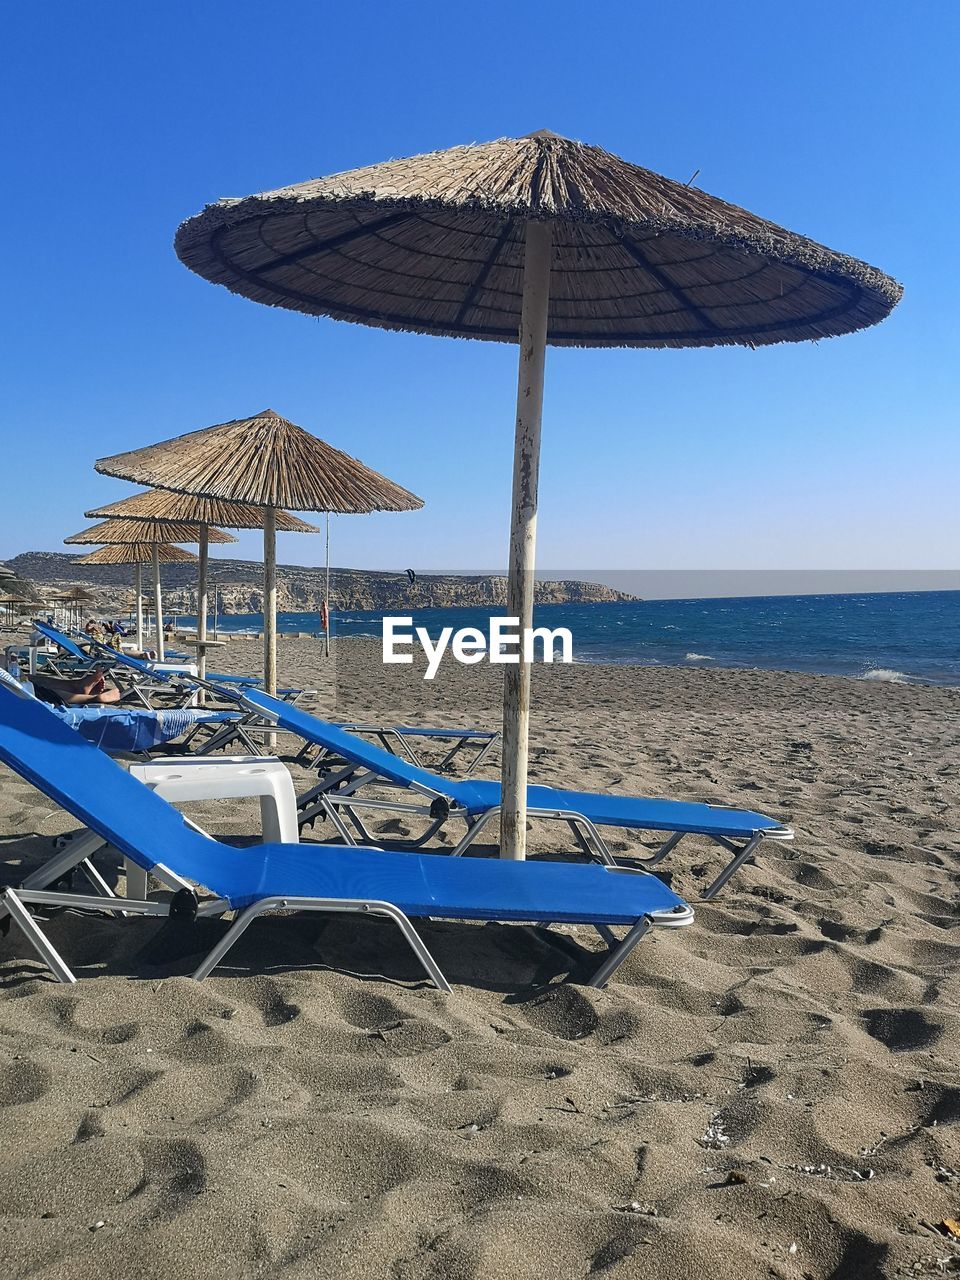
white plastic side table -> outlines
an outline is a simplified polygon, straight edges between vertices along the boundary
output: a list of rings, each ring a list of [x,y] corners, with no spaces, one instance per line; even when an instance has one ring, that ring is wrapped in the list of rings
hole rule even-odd
[[[292,777],[286,767],[273,756],[183,757],[155,758],[147,763],[130,765],[129,772],[169,802],[258,796],[260,801],[262,839],[264,843],[299,843],[297,803]],[[126,859],[127,897],[144,899],[147,889],[147,872]]]

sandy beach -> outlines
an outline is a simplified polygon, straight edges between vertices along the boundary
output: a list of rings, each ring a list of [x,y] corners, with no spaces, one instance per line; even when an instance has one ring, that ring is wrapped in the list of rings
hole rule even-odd
[[[960,1045],[957,856],[960,851],[960,690],[769,672],[577,665],[535,668],[531,776],[542,783],[744,805],[795,827],[794,844],[770,844],[687,929],[648,937],[605,992],[562,982],[595,935],[566,927],[553,945],[528,927],[424,923],[424,937],[456,987],[450,998],[428,987],[388,923],[270,919],[252,929],[229,968],[200,985],[183,975],[223,926],[211,921],[187,937],[154,922],[59,915],[45,927],[81,977],[75,988],[56,985],[15,930],[0,939],[2,1160],[0,1273],[9,1280],[327,1276],[400,1280],[570,1280],[717,1276],[837,1279],[934,1275],[960,1269],[960,1246],[942,1222],[960,1217]],[[335,717],[500,727],[500,669],[446,664],[432,684],[414,667],[382,667],[376,642],[344,641],[325,665],[317,641],[282,639],[281,678],[317,690],[313,706]],[[0,827],[6,883],[15,883],[77,824],[20,779],[0,769]],[[720,861],[710,844],[689,840],[667,866],[674,886],[692,901]],[[232,840],[255,831],[254,803],[191,806],[191,815]],[[233,640],[217,659],[227,671],[258,669],[257,642]],[[569,847],[560,830],[537,825],[529,848],[547,854]],[[644,852],[636,836],[615,832],[617,853]],[[496,777],[498,755],[481,772]]]

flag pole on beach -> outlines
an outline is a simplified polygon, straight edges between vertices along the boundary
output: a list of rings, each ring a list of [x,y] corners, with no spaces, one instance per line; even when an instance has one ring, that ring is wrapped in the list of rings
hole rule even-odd
[[[326,522],[325,577],[324,600],[325,655],[328,659],[330,655],[330,512],[325,512]]]
[[[136,617],[136,643],[138,653],[143,651],[143,608],[142,585],[142,564],[138,561],[135,567],[135,581],[136,601],[135,605]]]

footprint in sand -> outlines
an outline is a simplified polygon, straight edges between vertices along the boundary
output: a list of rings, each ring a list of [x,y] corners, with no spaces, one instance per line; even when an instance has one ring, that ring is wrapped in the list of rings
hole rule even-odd
[[[35,1102],[50,1091],[52,1078],[50,1071],[36,1060],[26,1057],[6,1059],[0,1072],[0,1107],[10,1107]]]
[[[940,1038],[943,1033],[943,1026],[931,1020],[920,1008],[881,1008],[865,1011],[863,1015],[868,1033],[894,1052],[906,1052],[925,1048]]]

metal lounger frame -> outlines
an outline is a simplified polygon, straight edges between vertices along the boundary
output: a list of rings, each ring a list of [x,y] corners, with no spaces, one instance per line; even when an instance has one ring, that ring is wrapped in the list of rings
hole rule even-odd
[[[462,778],[471,778],[500,740],[500,730],[481,731],[452,728],[447,731],[435,730],[421,730],[414,727],[367,722],[336,722],[336,727],[347,732],[373,735],[382,747],[420,769],[432,768],[437,772],[445,772],[451,769],[455,758],[472,746],[476,751],[458,775]],[[452,744],[439,763],[427,766],[414,748],[412,738],[427,737],[431,739],[449,740]],[[310,767],[317,765],[325,753],[325,748],[306,741],[303,747],[294,759],[294,763]]]
[[[43,887],[31,887],[28,882],[44,876],[48,884],[62,876],[64,871],[83,862],[88,866],[93,844],[101,848],[106,842],[89,831],[77,840],[70,852],[52,860],[16,889],[7,889],[0,897],[0,915],[9,915],[33,949],[60,983],[76,983],[74,974],[27,909],[27,904],[66,909],[107,910],[116,915],[171,916],[172,903],[144,898],[117,898],[95,871],[100,894],[63,893]],[[430,980],[440,991],[450,994],[453,989],[408,916],[390,901],[372,899],[338,899],[272,896],[262,899],[238,913],[228,929],[191,976],[201,982],[217,967],[254,920],[271,911],[303,911],[330,914],[357,914],[386,917],[395,923]],[[648,913],[637,920],[622,940],[617,940],[610,927],[599,923],[592,926],[607,944],[608,952],[586,985],[597,988],[605,986],[653,925],[678,928],[692,923],[693,910],[689,906]],[[212,899],[196,905],[196,916],[222,915],[232,909],[225,899]],[[164,868],[155,866],[150,872],[166,884],[193,894],[193,888]],[[646,874],[630,868],[618,868],[624,873]]]
[[[443,734],[433,731],[428,735],[415,728],[382,723],[337,723],[338,728],[350,732],[374,735],[383,748],[418,768],[427,768],[413,746],[411,739],[421,736],[449,739],[452,743],[439,763],[431,767],[440,772],[451,770],[456,757],[470,747],[475,747],[475,752],[458,776],[468,778],[474,774],[500,740],[500,732],[453,729]],[[245,719],[230,726],[221,726],[214,740],[207,746],[205,750],[225,750],[236,741],[242,741],[249,749],[250,735],[275,735],[283,733],[296,737],[294,732],[249,712]],[[292,763],[307,768],[316,768],[327,753],[323,747],[308,741],[304,741],[292,759]],[[297,702],[299,695],[288,699],[292,705]]]
[[[399,789],[415,791],[431,801],[430,806],[358,796],[359,790],[370,784],[392,787],[398,786],[372,771],[349,765],[322,779],[298,799],[298,820],[301,827],[321,816],[328,817],[346,843],[353,845],[359,843],[341,816],[341,811],[346,815],[363,844],[395,846],[394,842],[373,835],[363,823],[358,810],[404,813],[429,819],[428,828],[418,836],[396,844],[410,850],[421,848],[452,818],[465,821],[467,829],[460,841],[450,852],[450,856],[463,856],[489,822],[500,816],[501,806],[494,806],[475,817],[437,791],[432,791],[418,783]],[[527,817],[567,822],[581,851],[591,859],[612,867],[620,866],[594,822],[585,815],[568,809],[528,808]],[[750,858],[763,840],[792,841],[794,832],[786,826],[759,830],[740,844],[722,835],[705,835],[732,855],[730,860],[700,896],[703,901],[711,900]],[[644,869],[659,864],[678,846],[687,832],[673,832],[651,856],[634,858]]]

